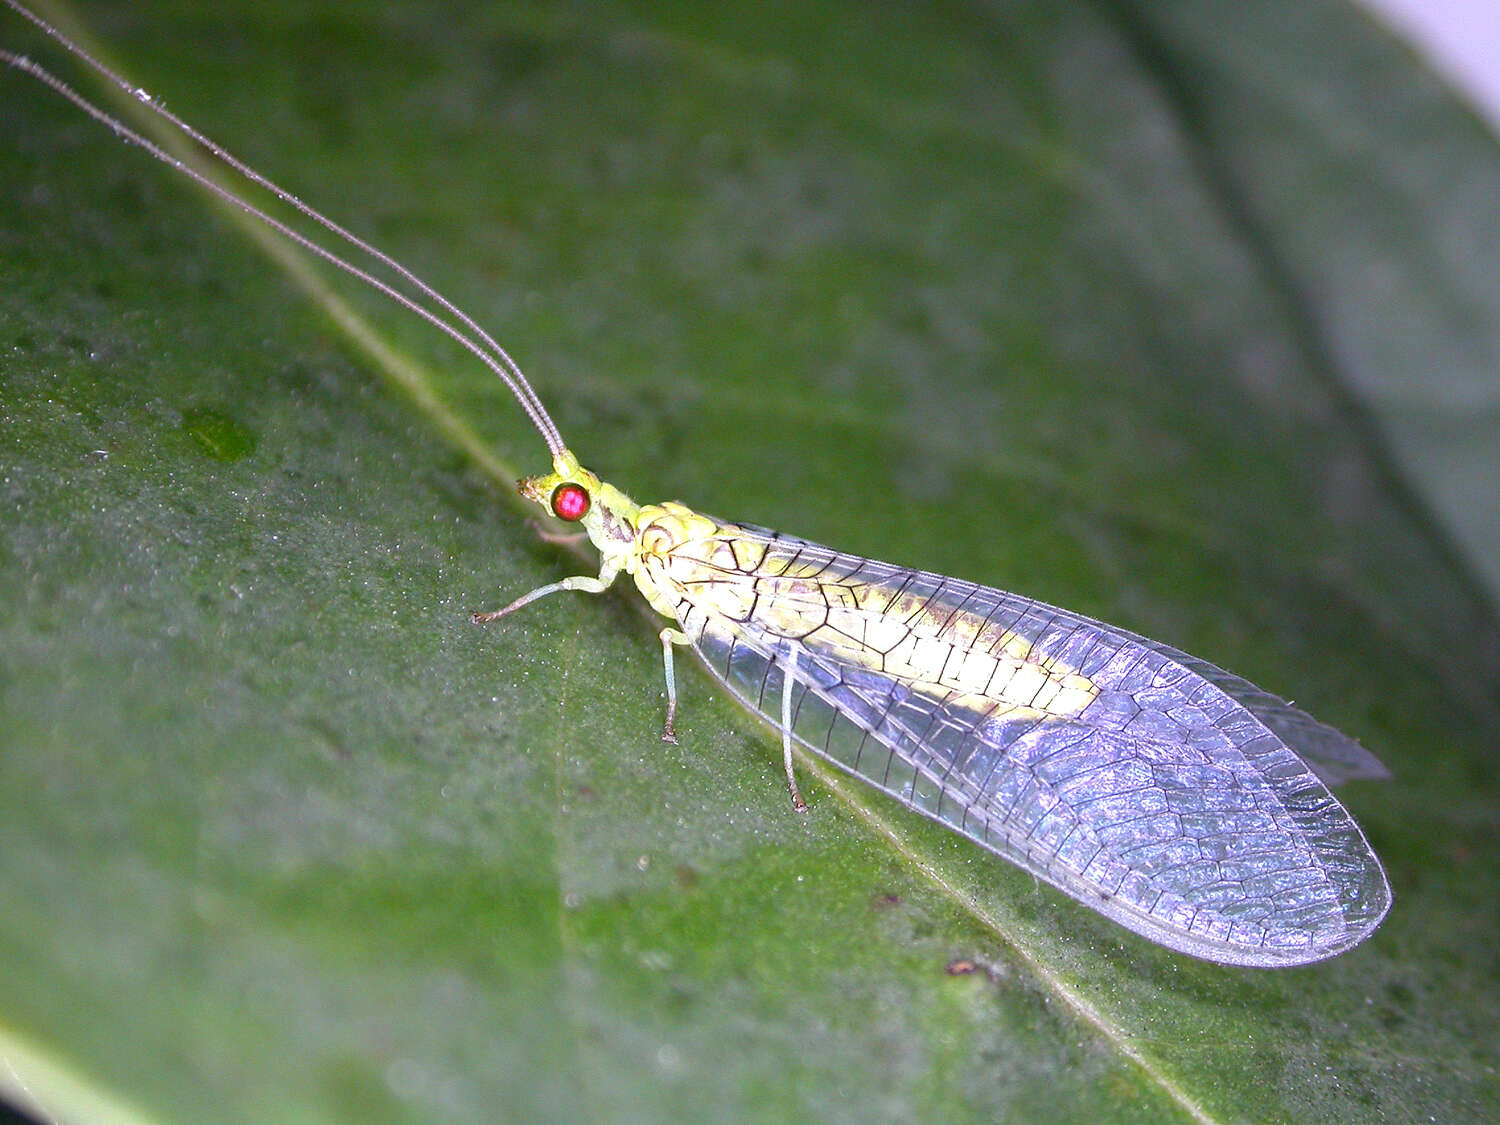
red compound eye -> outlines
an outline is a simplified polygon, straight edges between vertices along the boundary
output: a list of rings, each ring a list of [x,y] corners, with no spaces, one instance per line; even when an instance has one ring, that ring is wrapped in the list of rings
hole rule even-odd
[[[557,517],[565,521],[574,522],[581,520],[590,509],[590,499],[588,493],[580,484],[566,482],[557,486],[552,494],[550,502],[552,510]]]

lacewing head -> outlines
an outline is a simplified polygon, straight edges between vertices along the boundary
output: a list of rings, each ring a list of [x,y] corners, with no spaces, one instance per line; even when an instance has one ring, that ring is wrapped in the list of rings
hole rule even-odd
[[[608,557],[619,557],[623,566],[623,555],[633,549],[639,505],[580,464],[573,453],[564,447],[553,457],[553,472],[523,479],[517,484],[521,495],[563,521],[580,525],[591,541]]]

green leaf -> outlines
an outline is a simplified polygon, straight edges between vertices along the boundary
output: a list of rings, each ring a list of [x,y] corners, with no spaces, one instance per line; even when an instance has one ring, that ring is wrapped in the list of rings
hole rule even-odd
[[[1390,324],[1349,299],[1374,255],[1431,284],[1402,327],[1413,358],[1454,345],[1455,323],[1500,323],[1495,292],[1432,248],[1494,205],[1413,209],[1388,229],[1349,228],[1407,165],[1393,116],[1448,136],[1446,180],[1493,181],[1500,154],[1397,48],[1342,5],[1082,5],[177,5],[154,1],[85,7],[85,28],[169,107],[437,284],[512,349],[584,461],[642,501],[672,497],[862,553],[1026,592],[1148,633],[1240,672],[1365,740],[1397,776],[1343,794],[1388,867],[1397,902],[1373,940],[1331,963],[1275,973],[1210,966],[1152,946],[856,784],[805,764],[809,816],[791,812],[774,735],[687,666],[678,746],[663,745],[658,630],[632,592],[550,598],[481,631],[465,618],[586,565],[530,533],[508,478],[545,468],[545,449],[496,379],[411,317],[342,281],[306,281],[195,191],[20,75],[6,74],[0,200],[0,1084],[47,1120],[168,1122],[824,1120],[1484,1120],[1497,1114],[1496,787],[1500,634],[1490,602],[1449,543],[1462,541],[1360,380]],[[0,43],[55,60],[10,12]]]

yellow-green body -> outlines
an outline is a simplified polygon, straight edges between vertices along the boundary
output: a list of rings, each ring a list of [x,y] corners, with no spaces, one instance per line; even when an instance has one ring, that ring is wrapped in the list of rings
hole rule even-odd
[[[918,596],[873,583],[828,576],[825,568],[775,552],[772,540],[734,524],[719,521],[675,501],[641,506],[584,468],[568,450],[555,457],[553,473],[521,481],[521,494],[546,507],[559,484],[574,483],[586,489],[593,503],[580,523],[601,554],[600,582],[607,586],[621,570],[630,575],[650,606],[680,625],[687,643],[698,643],[706,632],[740,636],[788,638],[817,645],[836,659],[909,682],[915,687],[946,692],[961,705],[1015,717],[1075,717],[1098,693],[1091,681],[1053,658],[1035,656],[1030,641],[973,615],[931,606]]]

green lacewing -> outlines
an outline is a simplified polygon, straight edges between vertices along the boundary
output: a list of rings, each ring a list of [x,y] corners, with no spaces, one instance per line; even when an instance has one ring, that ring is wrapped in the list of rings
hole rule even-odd
[[[797,809],[806,810],[794,777],[794,745],[827,760],[1153,942],[1209,961],[1259,967],[1296,966],[1343,953],[1371,935],[1390,908],[1391,893],[1379,859],[1329,786],[1350,777],[1386,776],[1378,761],[1355,741],[1239,677],[1164,644],[1073,612],[990,587],[868,559],[759,527],[715,518],[677,502],[639,504],[586,469],[567,446],[535,391],[510,356],[467,315],[402,266],[243,164],[14,0],[5,3],[209,154],[394,275],[386,282],[257,207],[98,108],[29,59],[0,50],[2,61],[42,82],[130,141],[314,254],[376,288],[459,342],[503,381],[548,446],[552,471],[520,481],[521,494],[564,523],[576,524],[600,554],[599,570],[546,585],[472,620],[490,623],[555,592],[601,593],[624,573],[668,623],[660,632],[668,704],[662,738],[675,742],[674,648],[687,646],[738,700],[780,732],[788,790]]]

